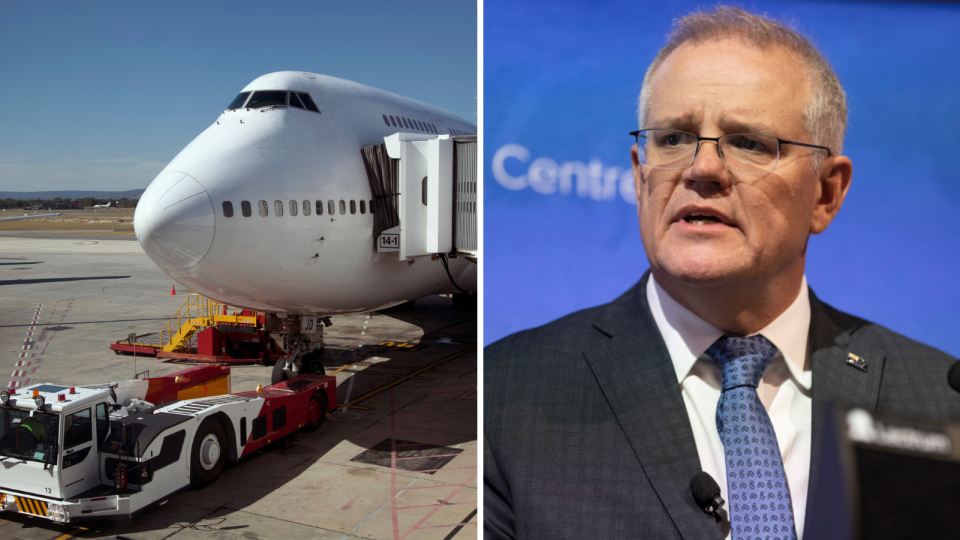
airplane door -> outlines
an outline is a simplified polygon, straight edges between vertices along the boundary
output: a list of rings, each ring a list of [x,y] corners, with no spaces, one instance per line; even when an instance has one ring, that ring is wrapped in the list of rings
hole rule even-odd
[[[96,423],[94,422],[93,409],[89,407],[70,414],[64,414],[63,431],[61,450],[61,492],[64,497],[68,498],[84,491],[100,483],[98,454],[96,446],[95,433]],[[97,406],[98,413],[103,405],[103,415],[107,414],[105,403]]]

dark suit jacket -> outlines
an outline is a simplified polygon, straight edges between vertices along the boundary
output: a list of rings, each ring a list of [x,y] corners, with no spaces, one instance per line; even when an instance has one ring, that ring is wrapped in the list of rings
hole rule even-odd
[[[484,352],[484,525],[486,538],[723,538],[718,525],[695,505],[688,482],[701,469],[695,443],[672,363],[647,303],[645,291],[647,276],[610,304],[581,311],[538,328],[514,334],[487,347]],[[817,481],[821,417],[828,402],[935,419],[960,419],[960,398],[946,383],[953,357],[861,319],[840,312],[819,301],[811,292],[810,350],[812,357],[813,425],[811,469],[811,494]],[[869,362],[865,372],[845,363],[849,351]]]

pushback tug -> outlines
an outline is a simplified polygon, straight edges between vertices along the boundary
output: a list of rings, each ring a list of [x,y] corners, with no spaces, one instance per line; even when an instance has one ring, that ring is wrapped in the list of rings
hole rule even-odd
[[[92,519],[132,517],[185,488],[206,486],[218,480],[226,459],[238,461],[298,429],[315,430],[324,422],[329,403],[336,404],[336,380],[332,377],[305,375],[256,391],[230,394],[229,366],[198,366],[162,377],[89,386],[70,387],[44,383],[0,392],[0,463],[0,511],[18,512],[65,523]]]

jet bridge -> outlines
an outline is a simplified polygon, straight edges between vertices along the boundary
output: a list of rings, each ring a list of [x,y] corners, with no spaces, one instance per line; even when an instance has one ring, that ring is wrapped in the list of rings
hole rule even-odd
[[[375,213],[374,241],[377,252],[397,252],[400,261],[439,254],[458,254],[475,260],[478,256],[477,197],[477,136],[437,136],[409,133],[396,133],[384,138],[385,143],[367,147],[362,151],[374,200]]]

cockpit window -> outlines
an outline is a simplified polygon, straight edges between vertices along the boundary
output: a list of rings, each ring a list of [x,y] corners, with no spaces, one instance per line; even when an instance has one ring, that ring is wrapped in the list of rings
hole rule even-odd
[[[310,95],[306,93],[298,93],[298,95],[307,109],[314,112],[320,112],[316,106]]]
[[[296,94],[292,92],[289,95],[289,106],[303,109],[304,108]]]
[[[277,105],[286,105],[286,92],[282,91],[258,91],[253,93],[253,94],[246,106],[246,108],[260,108]]]
[[[227,108],[229,110],[238,109],[242,107],[247,98],[250,94],[250,92],[242,92],[233,100]]]

